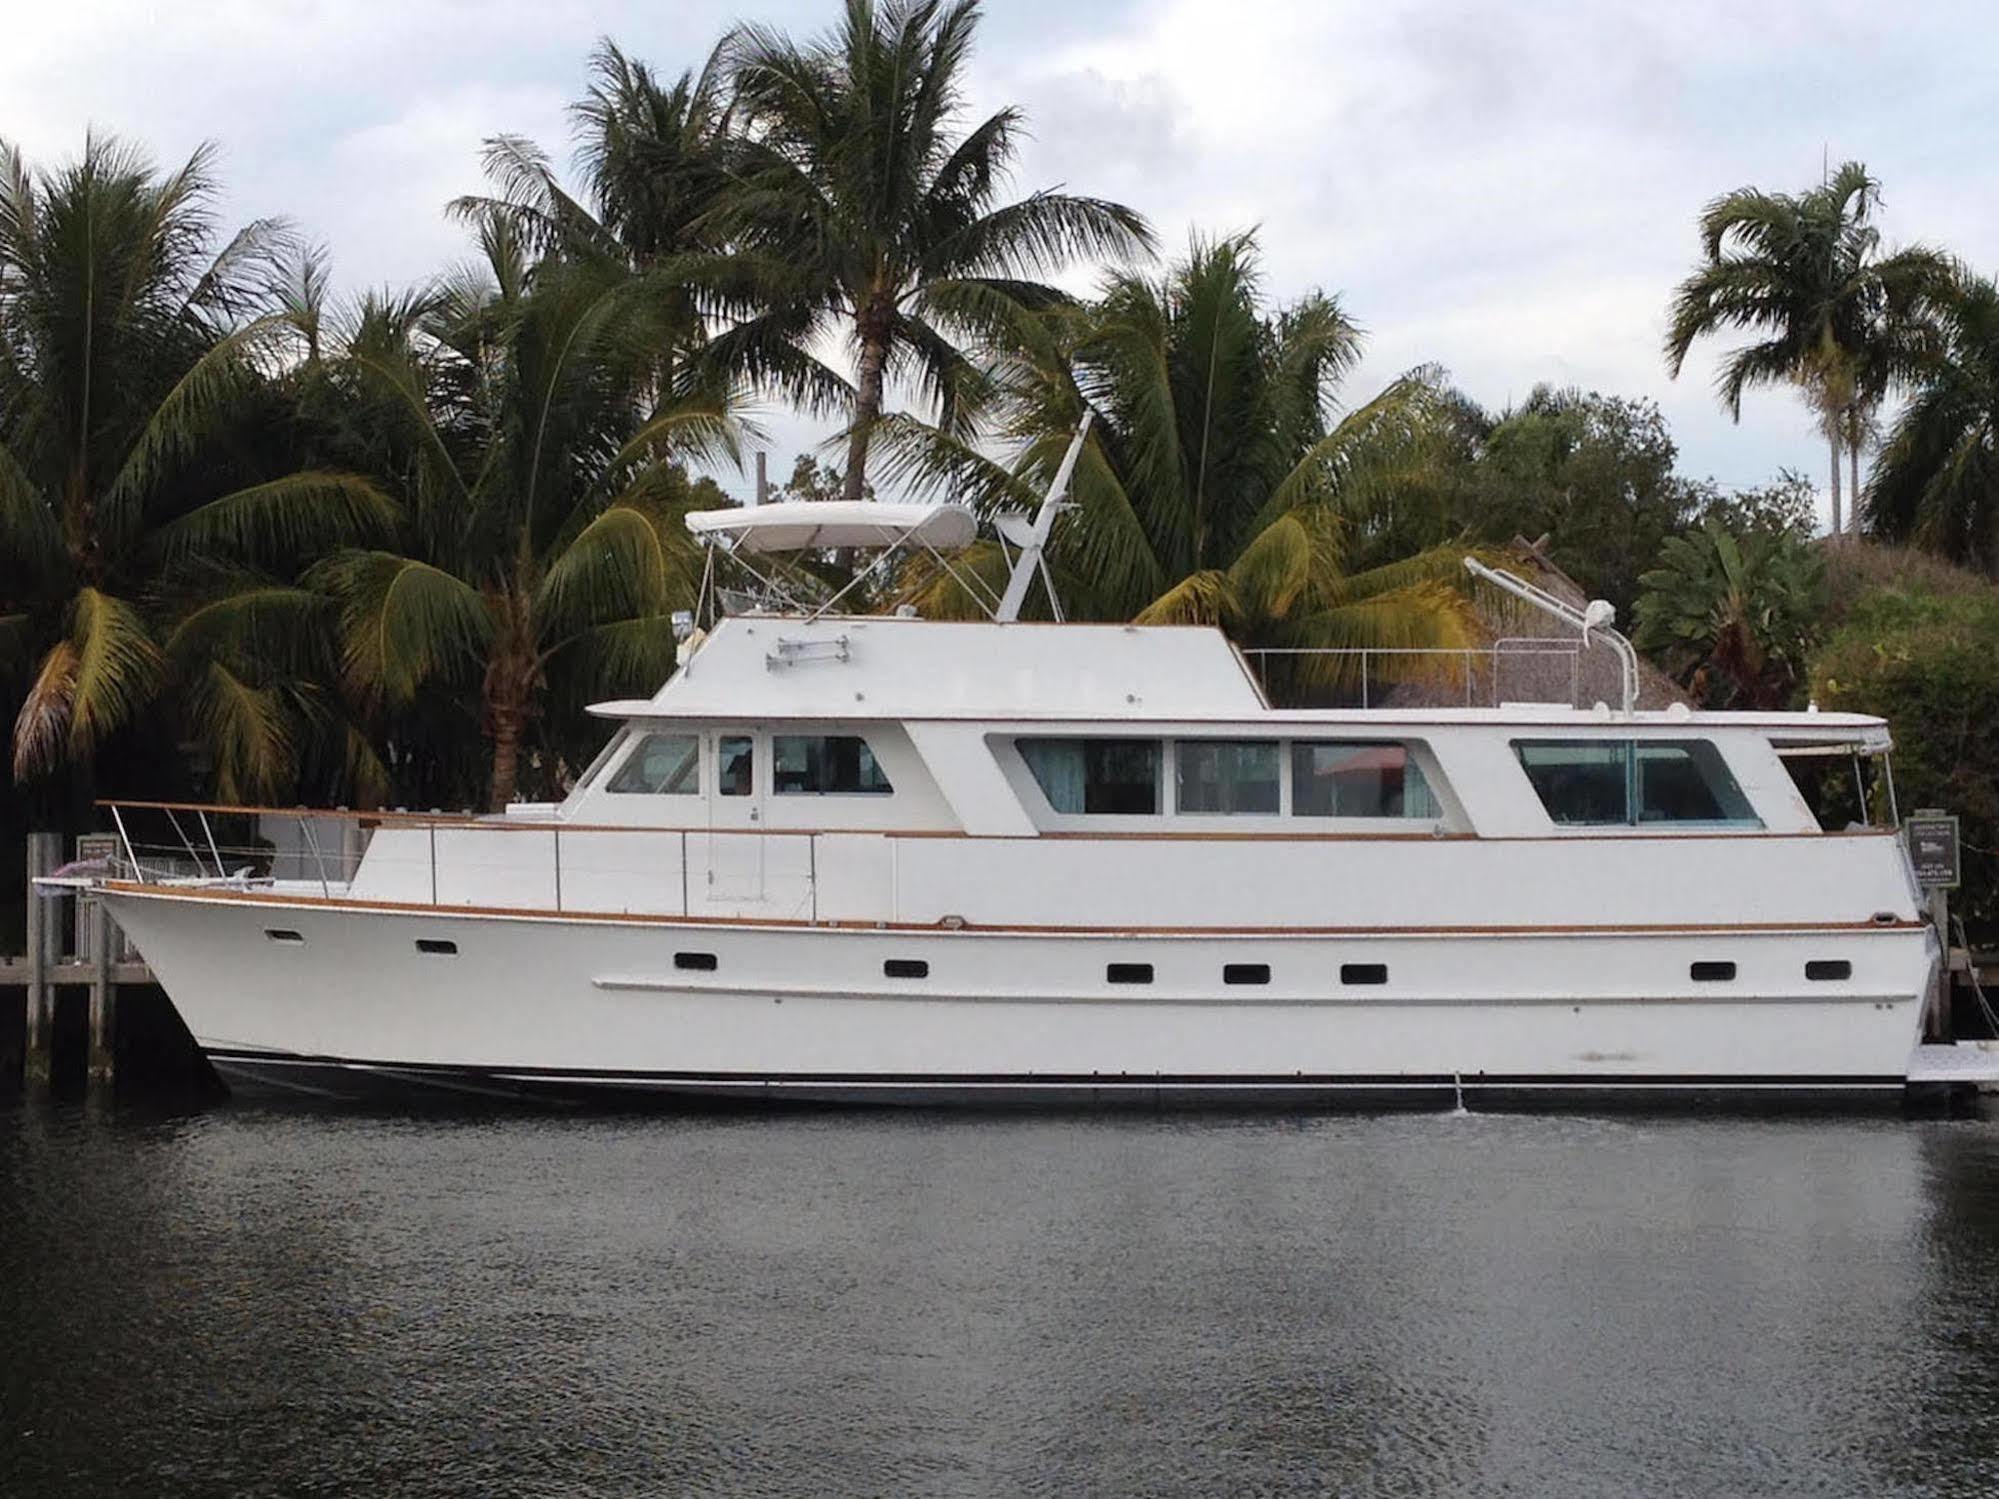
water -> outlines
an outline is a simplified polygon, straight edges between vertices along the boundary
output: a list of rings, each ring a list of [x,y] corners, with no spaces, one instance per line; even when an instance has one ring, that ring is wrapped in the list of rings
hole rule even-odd
[[[0,1109],[0,1489],[10,1494],[1329,1493],[1372,1495],[1991,1495],[1999,1490],[1999,1133],[1990,1123],[1618,1121],[1477,1116],[1301,1120],[993,1119],[826,1113],[766,1117],[409,1119],[225,1109],[178,1119],[106,1118]]]

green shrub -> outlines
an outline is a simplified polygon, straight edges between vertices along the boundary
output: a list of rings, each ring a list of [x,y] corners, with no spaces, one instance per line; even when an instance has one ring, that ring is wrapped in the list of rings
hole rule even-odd
[[[1938,594],[1912,587],[1883,587],[1857,597],[1842,627],[1825,643],[1812,664],[1814,699],[1825,709],[1875,714],[1888,719],[1896,742],[1894,769],[1900,808],[1937,807],[1960,816],[1965,887],[1954,896],[1953,911],[1963,917],[1976,946],[1999,944],[1999,805],[1999,606],[1999,589]]]

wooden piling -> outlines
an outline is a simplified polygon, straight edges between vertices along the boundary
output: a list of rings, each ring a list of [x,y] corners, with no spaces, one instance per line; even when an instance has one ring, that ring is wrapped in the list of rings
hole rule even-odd
[[[24,1080],[29,1089],[47,1090],[53,1074],[55,988],[52,979],[54,922],[50,919],[51,903],[40,896],[32,881],[53,872],[61,862],[62,837],[53,833],[30,833],[27,838],[26,871],[29,883],[26,917],[27,966]]]
[[[86,901],[89,913],[89,939],[87,951],[92,965],[90,983],[89,1020],[88,1082],[94,1088],[109,1088],[115,1079],[115,1034],[117,989],[113,980],[116,927],[100,899]]]

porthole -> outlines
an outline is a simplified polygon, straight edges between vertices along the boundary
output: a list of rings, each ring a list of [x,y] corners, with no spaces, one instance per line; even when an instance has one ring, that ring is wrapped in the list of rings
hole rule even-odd
[[[1225,964],[1223,971],[1223,982],[1228,985],[1267,985],[1270,981],[1270,968],[1268,964],[1254,963]]]
[[[1107,964],[1106,981],[1112,984],[1150,984],[1153,980],[1154,972],[1151,963],[1127,963]]]
[[[888,959],[883,962],[884,977],[904,979],[920,979],[927,978],[929,974],[929,966],[926,960],[912,959]]]
[[[674,953],[674,965],[677,970],[710,972],[716,970],[718,966],[717,956],[711,952],[683,951]]]
[[[1731,961],[1698,961],[1690,965],[1690,977],[1695,982],[1725,982],[1734,980],[1736,976],[1736,964]]]
[[[273,942],[286,945],[301,945],[305,942],[302,934],[296,930],[288,929],[265,929],[266,938]]]
[[[1837,981],[1850,979],[1852,975],[1852,963],[1848,960],[1809,960],[1805,966],[1805,975],[1808,981]]]
[[[1340,976],[1343,985],[1382,985],[1388,982],[1388,969],[1385,963],[1348,963],[1341,965]]]
[[[456,955],[459,949],[455,941],[443,939],[417,939],[415,945],[420,953],[436,955]]]

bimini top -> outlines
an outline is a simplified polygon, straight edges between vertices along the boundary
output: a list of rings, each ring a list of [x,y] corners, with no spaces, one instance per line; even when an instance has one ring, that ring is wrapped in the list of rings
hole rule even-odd
[[[971,510],[956,504],[919,504],[864,501],[789,501],[777,503],[689,513],[685,518],[689,531],[706,542],[726,541],[736,552],[770,554],[821,548],[888,548],[911,544],[939,551],[956,550],[974,541],[978,520]]]

